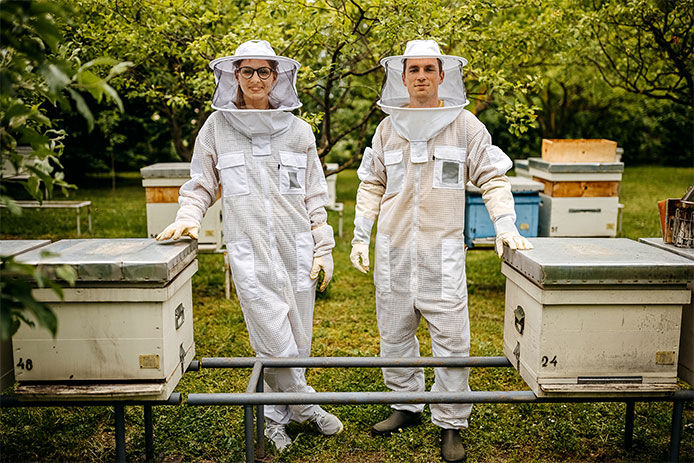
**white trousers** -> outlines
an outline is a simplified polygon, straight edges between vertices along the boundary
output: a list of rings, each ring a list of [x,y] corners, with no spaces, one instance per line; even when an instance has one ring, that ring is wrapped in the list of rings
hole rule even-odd
[[[286,286],[281,294],[265,294],[259,299],[250,301],[242,300],[242,307],[251,345],[258,357],[306,357],[310,356],[315,289],[299,292],[293,292]],[[314,393],[314,389],[306,384],[304,368],[265,368],[264,373],[264,390],[268,392],[285,392]],[[318,409],[318,405],[264,405],[264,417],[281,424],[286,424],[290,421],[304,422]]]
[[[425,319],[429,329],[434,357],[460,357],[469,355],[470,343],[470,331],[466,297],[457,301],[444,301],[417,297],[411,293],[391,291],[385,292],[376,290],[377,319],[380,335],[382,357],[420,357],[419,344],[416,333],[421,317]],[[461,429],[468,427],[468,418],[472,409],[472,404],[429,404],[434,425],[447,429]],[[386,385],[394,391],[420,392],[425,390],[424,372],[422,368],[383,368],[383,376]],[[432,387],[432,392],[464,392],[471,391],[468,384],[469,368],[435,368],[435,381]],[[415,412],[421,412],[425,404],[394,404],[393,409]]]

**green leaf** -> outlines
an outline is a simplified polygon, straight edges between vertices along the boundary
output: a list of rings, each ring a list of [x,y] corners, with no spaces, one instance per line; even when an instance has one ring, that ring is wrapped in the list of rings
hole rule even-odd
[[[114,89],[109,85],[105,83],[103,87],[104,90],[111,100],[116,103],[116,104],[121,112],[124,112],[124,107],[122,102],[118,94],[115,89]]]
[[[56,267],[56,274],[57,276],[70,284],[70,286],[74,286],[77,277],[77,273],[75,269],[68,265],[64,265]]]
[[[75,101],[78,112],[81,114],[86,121],[88,126],[88,131],[91,132],[94,126],[94,118],[87,104],[82,96],[78,92],[73,89],[69,88],[68,90],[73,100]]]
[[[49,89],[49,93],[56,94],[61,90],[71,83],[71,78],[61,69],[55,64],[51,63],[44,67],[41,70]]]
[[[116,59],[109,57],[100,57],[86,63],[80,67],[79,71],[85,70],[91,67],[96,66],[104,65],[111,66],[115,65],[120,62]]]

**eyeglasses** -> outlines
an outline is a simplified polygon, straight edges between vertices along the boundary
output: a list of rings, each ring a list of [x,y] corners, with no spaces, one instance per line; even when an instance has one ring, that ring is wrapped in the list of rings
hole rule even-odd
[[[248,66],[241,66],[238,71],[244,79],[251,79],[256,72],[261,80],[266,80],[273,74],[273,70],[268,67],[253,68]]]

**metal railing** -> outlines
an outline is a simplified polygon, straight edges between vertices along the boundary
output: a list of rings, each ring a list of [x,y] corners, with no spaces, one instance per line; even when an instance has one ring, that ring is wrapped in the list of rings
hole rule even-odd
[[[263,368],[367,368],[390,367],[513,367],[505,357],[392,358],[368,357],[330,357],[284,358],[248,357],[244,358],[204,358],[191,364],[189,371],[204,368],[253,368],[245,393],[192,393],[187,395],[187,404],[193,406],[204,406],[219,405],[244,407],[244,423],[246,463],[255,462],[256,452],[253,435],[254,423],[253,408],[256,408],[255,430],[257,442],[257,454],[261,459],[265,454],[263,405],[321,404],[384,404],[407,403],[549,403],[624,402],[626,407],[624,443],[626,448],[630,448],[633,442],[634,406],[636,402],[673,402],[669,461],[677,462],[679,458],[684,402],[694,401],[694,391],[682,390],[671,393],[634,393],[608,396],[586,395],[579,397],[538,397],[531,391],[410,392],[337,392],[291,393],[263,392]]]

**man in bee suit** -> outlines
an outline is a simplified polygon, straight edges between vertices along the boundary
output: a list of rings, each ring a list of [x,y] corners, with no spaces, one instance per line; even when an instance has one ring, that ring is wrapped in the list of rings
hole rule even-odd
[[[427,321],[434,357],[469,356],[470,339],[465,268],[464,224],[465,185],[468,180],[479,187],[495,227],[497,252],[501,255],[504,243],[513,249],[528,249],[532,246],[516,230],[514,205],[510,184],[505,174],[513,164],[500,148],[492,144],[490,135],[482,123],[463,107],[468,104],[462,78],[463,58],[442,54],[433,40],[414,40],[407,43],[404,55],[387,57],[380,61],[387,75],[379,105],[388,116],[378,126],[360,169],[351,257],[353,265],[365,274],[369,268],[369,244],[373,223],[377,221],[374,280],[376,287],[376,305],[382,357],[416,357],[420,355],[416,332],[421,316]],[[441,451],[445,461],[458,462],[466,458],[459,431],[467,426],[472,404],[430,404],[432,422],[442,428]],[[377,435],[386,435],[419,422],[423,404],[396,404],[390,417],[374,425],[372,432]],[[394,391],[424,391],[423,368],[382,368],[386,385]],[[432,392],[469,391],[467,368],[436,368]]]
[[[234,55],[217,59],[210,63],[217,85],[212,104],[214,110],[197,135],[191,165],[191,179],[181,187],[177,219],[158,236],[159,240],[188,235],[196,239],[204,213],[217,198],[220,184],[223,204],[224,237],[229,254],[232,274],[253,349],[260,357],[308,357],[310,353],[316,280],[320,270],[324,270],[323,291],[330,280],[333,272],[332,250],[335,244],[324,206],[328,203],[327,186],[310,125],[290,113],[301,106],[295,85],[299,62],[276,54],[268,42],[255,40],[240,44]],[[339,419],[316,405],[264,406],[266,421],[265,434],[281,452],[292,442],[284,426],[291,420],[313,422],[324,435],[339,433],[344,428]],[[307,385],[302,368],[281,369],[270,368],[265,370],[266,390],[278,392],[315,392]]]

